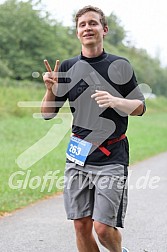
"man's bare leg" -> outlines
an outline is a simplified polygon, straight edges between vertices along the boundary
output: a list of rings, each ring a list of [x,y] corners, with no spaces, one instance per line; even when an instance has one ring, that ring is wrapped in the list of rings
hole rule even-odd
[[[121,242],[122,240],[121,235],[118,229],[114,228],[109,226],[95,221],[94,223],[94,227],[96,232],[98,236],[98,238],[101,244],[111,252],[122,252]]]
[[[92,233],[93,223],[93,219],[92,221],[91,217],[85,217],[80,219],[74,220],[74,225],[76,234],[76,238],[78,250],[80,252],[100,252],[99,248],[98,247],[96,242]]]

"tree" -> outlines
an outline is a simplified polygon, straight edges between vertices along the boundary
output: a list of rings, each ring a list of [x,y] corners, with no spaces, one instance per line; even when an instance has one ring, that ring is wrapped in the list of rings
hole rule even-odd
[[[43,11],[41,16],[41,11],[33,8],[32,1],[24,2],[18,2],[15,0],[9,0],[0,6],[0,33],[1,39],[0,54],[2,65],[4,62],[8,62],[8,67],[13,74],[12,75],[13,78],[18,80],[31,78],[32,71],[42,71],[43,63],[43,59],[47,58],[52,61],[53,58],[59,58],[62,53],[60,42],[56,35],[58,32],[58,26],[50,20],[48,14]]]
[[[80,53],[81,47],[79,42],[76,38],[76,31],[75,26],[69,27],[64,26],[51,17],[49,13],[42,9],[41,0],[30,0],[25,2],[14,0],[8,0],[0,6],[0,77],[9,77],[18,80],[28,79],[33,81],[32,72],[39,72],[41,81],[42,73],[46,70],[42,61],[46,58],[53,67],[57,58],[61,61],[75,56]],[[145,50],[136,48],[129,44],[129,47],[125,46],[124,43],[126,37],[126,33],[119,20],[112,12],[108,18],[109,32],[105,38],[104,43],[105,50],[110,53],[119,55],[128,58],[134,68],[139,83],[148,83],[156,94],[167,94],[167,69],[162,68],[159,61],[150,57]]]
[[[115,46],[117,46],[124,42],[123,41],[126,35],[124,28],[120,25],[120,21],[117,17],[117,16],[112,13],[107,17],[107,18],[109,29],[109,31],[106,37],[106,41],[107,41],[111,44]]]

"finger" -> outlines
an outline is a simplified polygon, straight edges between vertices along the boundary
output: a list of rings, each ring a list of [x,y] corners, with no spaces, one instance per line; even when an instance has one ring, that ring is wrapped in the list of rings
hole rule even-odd
[[[44,72],[46,73],[43,75],[43,78],[51,78],[52,77],[52,73],[48,72]]]
[[[106,93],[106,91],[102,90],[95,90],[96,93]]]
[[[56,61],[54,69],[54,72],[58,72],[59,64],[60,66],[60,62],[61,61],[57,60]]]
[[[91,95],[91,98],[94,98],[100,95],[100,91],[95,90],[95,93]]]
[[[109,107],[109,104],[107,103],[103,104],[98,104],[100,108]]]
[[[54,84],[55,82],[53,79],[45,77],[44,79],[43,77],[44,82],[46,83],[50,83]]]
[[[95,90],[96,93],[93,94],[92,93],[91,98],[95,98],[100,96],[101,94],[96,92]]]
[[[92,97],[90,98],[95,98],[96,96],[96,94],[94,94],[90,96]]]
[[[106,100],[104,100],[100,99],[102,100],[97,100],[95,101],[99,104],[104,104],[109,102],[109,101],[105,99]]]
[[[91,98],[98,98],[103,97],[103,99],[105,95],[106,97],[106,93],[103,93],[100,92],[96,93],[92,95],[91,94]]]
[[[45,58],[44,63],[46,68],[48,72],[52,72],[52,70],[47,60]]]

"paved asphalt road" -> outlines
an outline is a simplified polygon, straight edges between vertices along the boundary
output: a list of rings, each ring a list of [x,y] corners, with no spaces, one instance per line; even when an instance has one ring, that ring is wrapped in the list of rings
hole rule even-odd
[[[162,153],[162,154],[130,167],[129,174],[130,174],[129,185],[129,204],[125,224],[125,229],[121,230],[123,237],[123,244],[129,248],[130,252],[167,252],[167,167],[167,153]],[[77,252],[72,221],[67,221],[66,218],[63,205],[63,199],[62,195],[60,195],[49,199],[41,201],[33,205],[17,211],[8,216],[0,218],[0,252],[35,252],[39,251],[44,252]],[[107,251],[102,247],[100,247],[102,252]]]

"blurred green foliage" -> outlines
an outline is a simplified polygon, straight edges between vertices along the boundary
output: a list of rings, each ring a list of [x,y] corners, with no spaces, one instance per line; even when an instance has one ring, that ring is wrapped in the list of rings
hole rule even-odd
[[[75,56],[79,54],[81,49],[80,43],[76,37],[75,24],[69,27],[64,25],[51,17],[51,14],[45,11],[40,0],[36,2],[32,0],[26,1],[8,0],[1,4],[0,5],[0,77],[3,78],[7,77],[16,80],[25,80],[42,81],[42,74],[45,70],[43,61],[46,57],[52,66],[53,66],[57,58],[61,61]],[[144,49],[138,49],[129,42],[125,47],[125,42],[127,39],[126,32],[122,26],[120,21],[115,14],[111,13],[108,17],[109,32],[105,39],[105,50],[110,53],[126,57],[130,60],[135,71],[139,83],[146,83],[150,85],[154,93],[167,96],[167,88],[166,84],[167,80],[167,68],[162,68],[159,60],[148,55]],[[32,75],[33,72],[39,72],[39,76],[36,80]]]

